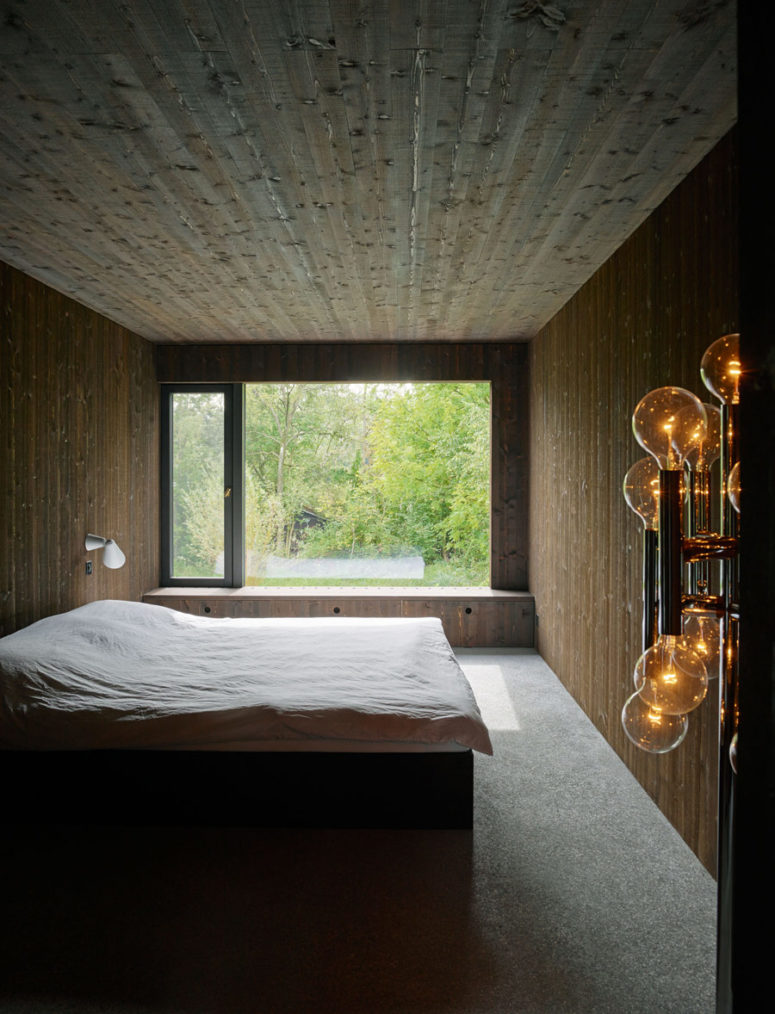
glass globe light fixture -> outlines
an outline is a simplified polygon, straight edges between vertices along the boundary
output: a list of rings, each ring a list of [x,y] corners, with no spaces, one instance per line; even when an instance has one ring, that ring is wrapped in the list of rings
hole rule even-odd
[[[702,358],[700,370],[703,383],[722,403],[730,405],[739,404],[739,382],[742,371],[739,350],[739,334],[733,333],[722,337],[713,342],[706,350]]]
[[[679,387],[663,387],[651,391],[641,399],[634,411],[632,418],[633,432],[638,443],[655,458],[660,469],[674,471],[682,469],[686,457],[704,438],[707,422],[704,406],[696,396],[687,390]]]
[[[705,663],[684,638],[676,635],[663,634],[658,637],[656,642],[640,656],[634,671],[634,685],[644,702],[659,711],[671,715],[687,714],[700,705],[707,694],[708,681]]]
[[[701,441],[693,447],[686,456],[686,461],[694,471],[710,468],[720,455],[721,447],[721,414],[718,407],[708,403],[702,403],[706,413],[706,426],[704,435]]]
[[[728,497],[733,507],[738,514],[740,513],[741,485],[740,484],[740,464],[738,461],[730,471],[727,481],[727,491]]]
[[[646,456],[635,462],[626,473],[623,483],[623,495],[630,509],[640,517],[643,522],[645,529],[656,531],[658,527],[659,485],[659,471],[656,461],[651,456]]]
[[[643,700],[640,693],[636,691],[626,702],[621,713],[622,726],[628,738],[637,746],[644,751],[656,754],[666,753],[681,744],[688,731],[688,719],[686,715],[671,715],[652,707]]]
[[[703,611],[685,612],[682,622],[682,634],[684,639],[692,649],[704,662],[707,676],[709,680],[716,678],[719,674],[721,650],[721,635],[719,617],[713,613]]]

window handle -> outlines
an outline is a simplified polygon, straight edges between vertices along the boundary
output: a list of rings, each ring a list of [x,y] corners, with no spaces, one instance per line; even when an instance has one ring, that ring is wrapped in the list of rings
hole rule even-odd
[[[232,488],[228,486],[225,490],[224,496],[225,498],[229,498],[232,492]]]

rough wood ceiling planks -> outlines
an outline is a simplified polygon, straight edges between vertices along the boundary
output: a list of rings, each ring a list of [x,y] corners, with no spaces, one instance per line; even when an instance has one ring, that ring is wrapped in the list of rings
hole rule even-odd
[[[0,258],[154,341],[473,341],[528,339],[547,322],[731,127],[736,117],[735,4],[645,0],[527,0],[380,0],[216,0],[103,0],[2,0],[0,23]]]

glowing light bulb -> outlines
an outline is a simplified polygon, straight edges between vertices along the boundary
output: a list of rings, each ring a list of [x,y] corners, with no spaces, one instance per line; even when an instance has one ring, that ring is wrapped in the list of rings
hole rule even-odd
[[[637,405],[632,416],[632,427],[636,440],[657,462],[660,469],[669,470],[681,470],[687,455],[703,441],[707,428],[707,420],[704,406],[694,394],[680,387],[662,387],[649,392]]]
[[[658,524],[659,484],[659,470],[656,462],[652,457],[648,456],[640,459],[632,465],[626,474],[623,483],[623,492],[625,500],[630,508],[640,517],[646,530],[657,530]]]
[[[739,404],[739,384],[742,368],[739,351],[739,334],[733,333],[722,337],[711,344],[706,350],[701,361],[700,373],[704,384],[721,402],[730,405]]]
[[[642,750],[657,754],[665,753],[677,747],[685,738],[688,728],[688,719],[685,714],[677,715],[668,714],[646,703],[637,690],[627,701],[623,707],[621,717],[623,728],[628,738]]]
[[[730,471],[727,481],[727,491],[728,497],[733,507],[738,514],[740,513],[741,487],[740,480],[740,464],[738,461]]]
[[[686,461],[693,470],[708,469],[719,458],[721,447],[721,414],[718,407],[707,403],[703,403],[706,415],[706,426],[702,438],[690,451],[686,456]]]
[[[714,613],[698,611],[683,614],[682,627],[683,638],[691,648],[704,662],[707,676],[709,680],[717,677],[719,673],[721,646],[721,635],[719,619]]]
[[[659,711],[671,715],[687,714],[700,705],[707,694],[708,678],[704,661],[683,637],[671,635],[660,635],[655,643],[642,654],[636,665],[633,678],[636,690],[646,704]]]

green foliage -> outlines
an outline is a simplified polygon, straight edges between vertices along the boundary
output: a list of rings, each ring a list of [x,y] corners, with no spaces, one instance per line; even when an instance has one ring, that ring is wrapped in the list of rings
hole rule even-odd
[[[488,384],[427,384],[410,386],[385,402],[375,418],[370,437],[373,454],[368,480],[381,499],[392,530],[420,550],[427,564],[454,554],[472,562],[487,559],[489,539],[489,411]]]
[[[267,384],[246,386],[245,476],[246,540],[250,574],[261,573],[262,562],[270,556],[370,556],[420,552],[426,564],[425,584],[487,584],[489,577],[489,384],[440,384],[386,385]],[[176,556],[210,574],[222,547],[222,486],[214,456],[223,432],[213,395],[183,395],[176,411],[175,458]],[[300,522],[304,510],[321,519],[305,528]]]
[[[179,576],[215,576],[218,555],[223,551],[223,428],[224,400],[222,394],[206,392],[176,392],[173,397],[172,431],[173,483],[173,539],[174,573]]]
[[[347,386],[318,384],[277,384],[273,385],[249,385],[246,389],[246,476],[249,480],[246,498],[247,549],[259,560],[270,552],[283,557],[303,549],[305,537],[298,524],[300,512],[306,508],[323,517],[336,519],[344,515],[352,491],[358,480],[360,459],[374,395],[374,385]]]
[[[218,557],[224,547],[224,516],[223,475],[212,470],[201,472],[200,481],[183,492],[181,498],[186,520],[184,529],[186,542],[184,553],[176,544],[176,557],[180,573],[190,576],[216,576]]]
[[[382,553],[420,552],[429,567],[441,560],[456,560],[467,584],[487,584],[489,573],[489,386],[485,384],[422,384],[382,389],[374,407],[364,447],[364,458],[354,483],[345,491],[340,489],[338,503],[327,502],[329,522],[324,529],[311,535],[304,549],[308,555],[336,552],[365,553],[371,551]]]

